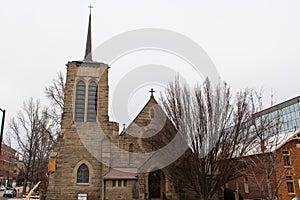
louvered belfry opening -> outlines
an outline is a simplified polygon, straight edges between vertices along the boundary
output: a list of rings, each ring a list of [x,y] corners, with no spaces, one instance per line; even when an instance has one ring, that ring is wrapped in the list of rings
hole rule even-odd
[[[88,97],[87,114],[87,122],[94,122],[96,121],[97,111],[97,86],[96,82],[92,81],[89,85],[88,90]]]
[[[85,83],[83,81],[79,81],[76,86],[76,91],[75,108],[75,121],[78,122],[83,122],[84,120],[85,102]]]

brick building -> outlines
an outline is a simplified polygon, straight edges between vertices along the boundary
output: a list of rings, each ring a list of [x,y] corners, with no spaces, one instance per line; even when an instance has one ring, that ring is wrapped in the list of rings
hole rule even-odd
[[[0,185],[9,185],[11,186],[16,179],[17,175],[15,162],[16,150],[4,144],[2,144],[0,159]]]
[[[274,196],[280,200],[290,200],[295,197],[300,197],[300,134],[300,130],[295,132],[290,132],[286,134],[281,134],[276,147],[272,147],[268,153],[262,154],[249,155],[243,159],[250,162],[245,163],[253,163],[254,168],[251,168],[250,164],[240,171],[242,176],[228,183],[227,188],[237,191],[246,199],[266,199],[267,193],[268,192],[274,193]],[[268,180],[269,184],[270,188],[268,188]],[[270,140],[274,138],[273,136]]]
[[[255,120],[263,119],[275,120],[279,117],[281,124],[277,134],[268,138],[271,140],[276,141],[276,144],[271,144],[267,141],[263,142],[263,146],[268,149],[268,153],[264,154],[252,148],[248,153],[248,159],[255,163],[257,169],[256,170],[255,180],[253,176],[248,176],[244,174],[239,178],[227,184],[230,189],[237,190],[247,199],[260,199],[267,195],[262,193],[267,190],[267,178],[271,183],[271,189],[276,195],[276,197],[280,199],[289,200],[295,197],[300,197],[299,190],[300,185],[299,178],[300,146],[299,133],[300,127],[300,96],[288,100],[265,109],[257,113],[253,116]],[[269,178],[262,171],[264,167],[268,167],[269,174]],[[274,163],[274,166],[268,166],[267,163]],[[261,182],[259,187],[256,182]],[[260,143],[257,147],[261,148]],[[271,155],[267,155],[270,151]]]
[[[276,178],[279,179],[283,179],[283,181],[280,185],[278,191],[278,196],[280,200],[288,200],[294,197],[300,197],[300,131],[296,131],[292,136],[277,149],[278,155],[278,156],[282,157],[281,162],[276,171]]]

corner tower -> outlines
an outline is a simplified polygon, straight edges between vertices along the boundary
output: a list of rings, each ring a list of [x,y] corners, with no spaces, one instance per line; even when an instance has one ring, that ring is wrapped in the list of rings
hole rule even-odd
[[[91,11],[89,17],[85,55],[83,60],[79,61],[71,61],[66,64],[67,70],[64,98],[64,105],[61,128],[57,143],[51,159],[56,165],[55,169],[51,171],[47,193],[47,200],[61,200],[85,198],[90,199],[102,199],[103,186],[102,179],[109,166],[102,164],[101,160],[109,160],[109,145],[102,143],[98,133],[100,128],[108,137],[118,133],[118,124],[114,122],[109,122],[108,109],[108,96],[109,92],[108,77],[109,66],[103,63],[94,61],[92,56]],[[96,156],[93,152],[97,152]]]

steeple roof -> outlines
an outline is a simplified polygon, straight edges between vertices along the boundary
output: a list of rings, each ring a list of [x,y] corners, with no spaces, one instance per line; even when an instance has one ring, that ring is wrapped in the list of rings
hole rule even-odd
[[[125,128],[125,125],[123,131],[119,134],[122,135],[126,134],[126,132],[130,131],[130,128],[136,124],[140,124],[140,119],[141,117],[143,121],[147,120],[147,117],[144,116],[149,116],[150,112],[150,110],[152,107],[156,109],[157,109],[157,113],[159,109],[159,113],[160,112],[165,115],[164,112],[156,100],[153,94],[154,92],[153,88],[150,89],[152,90],[148,91],[151,93],[150,97],[148,101],[141,110],[132,122]],[[150,117],[149,119],[148,118],[149,122],[151,121]]]
[[[92,42],[91,27],[91,10],[92,6],[89,6],[90,10],[89,18],[88,31],[87,35],[86,48],[84,59],[84,61],[92,61]]]

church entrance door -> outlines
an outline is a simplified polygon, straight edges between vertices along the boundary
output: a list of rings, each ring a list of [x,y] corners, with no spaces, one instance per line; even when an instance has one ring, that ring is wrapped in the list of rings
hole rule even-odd
[[[159,172],[160,171],[154,171],[149,174],[148,180],[149,192],[149,196],[150,200],[157,200],[161,199],[161,176]]]

